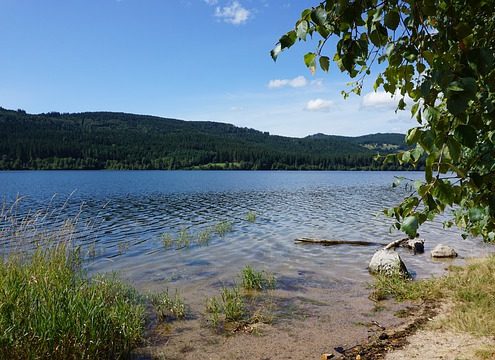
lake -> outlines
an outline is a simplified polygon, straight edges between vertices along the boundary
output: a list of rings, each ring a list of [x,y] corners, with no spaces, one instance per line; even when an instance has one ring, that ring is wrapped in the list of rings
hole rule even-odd
[[[421,179],[420,172],[367,172],[207,171],[25,171],[19,172],[0,172],[0,196],[8,204],[21,195],[20,214],[36,209],[49,208],[55,210],[54,222],[72,216],[79,216],[79,240],[84,252],[92,254],[86,265],[90,272],[115,271],[142,289],[160,287],[165,282],[178,286],[204,285],[225,281],[247,264],[272,272],[288,287],[299,284],[327,287],[370,280],[365,266],[377,247],[303,245],[293,243],[297,237],[344,240],[366,240],[385,244],[404,235],[396,231],[389,231],[393,221],[380,214],[383,208],[395,204],[405,193],[404,187],[391,187],[394,177],[403,176],[412,179]],[[403,255],[408,268],[419,277],[428,277],[444,270],[444,262],[431,262],[429,252],[439,241],[454,246],[462,257],[478,256],[487,251],[478,239],[463,240],[457,231],[443,229],[440,221],[421,228],[421,236],[426,239],[425,255]],[[199,246],[193,243],[198,234],[222,221],[232,223],[232,231],[220,236],[213,232],[208,246]],[[191,246],[179,250],[163,245],[163,236],[177,237],[181,231],[189,234]],[[257,214],[254,222],[245,220],[249,211]]]
[[[15,210],[18,217],[48,214],[37,218],[43,228],[57,228],[68,218],[76,218],[76,242],[81,245],[85,268],[92,274],[99,272],[115,272],[143,292],[177,289],[186,301],[189,316],[186,320],[157,326],[151,341],[151,351],[171,359],[269,359],[276,353],[277,358],[307,359],[316,358],[336,347],[349,347],[366,341],[375,322],[388,328],[404,321],[393,315],[398,309],[393,307],[386,310],[368,299],[371,277],[366,270],[369,259],[380,246],[323,246],[295,244],[294,239],[301,237],[342,240],[365,240],[384,244],[404,236],[390,229],[392,222],[381,214],[383,208],[395,204],[407,192],[403,186],[391,187],[396,175],[418,180],[423,174],[412,172],[370,172],[172,171],[27,171],[23,172],[0,172],[0,195],[6,205],[21,197]],[[205,302],[207,298],[218,295],[222,286],[230,286],[239,281],[239,273],[247,264],[276,276],[276,289],[258,297],[271,322],[257,324],[257,336],[248,335],[224,336],[206,326]],[[420,278],[442,273],[449,264],[462,263],[462,257],[480,256],[490,251],[479,239],[463,240],[457,231],[443,229],[440,221],[421,227],[421,236],[426,239],[425,254],[415,255],[404,249],[399,250],[409,270]],[[439,241],[454,246],[460,255],[457,260],[432,261],[429,252]],[[177,239],[181,235],[190,242],[189,246],[167,246],[167,239]],[[198,244],[196,239],[207,230],[211,236],[207,246]],[[231,225],[231,230],[222,235],[213,230],[219,223]],[[4,242],[0,251],[9,251],[9,245]]]

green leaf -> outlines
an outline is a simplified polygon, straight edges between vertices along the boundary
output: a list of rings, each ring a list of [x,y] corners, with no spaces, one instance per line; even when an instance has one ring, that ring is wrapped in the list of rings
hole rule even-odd
[[[473,127],[469,125],[459,125],[455,130],[454,134],[458,141],[463,145],[469,148],[473,148],[476,145],[477,137],[476,129]]]
[[[470,210],[469,208],[468,214],[469,220],[472,222],[476,222],[482,220],[484,216],[484,212],[483,209],[479,208],[471,208]]]
[[[304,60],[305,64],[308,68],[313,67],[314,67],[315,63],[316,54],[311,52],[304,55]]]
[[[290,48],[295,42],[297,38],[296,32],[294,31],[290,31],[285,35],[280,38],[280,42],[281,46],[282,49],[286,48]]]
[[[399,13],[395,10],[391,10],[386,14],[384,19],[384,23],[386,27],[392,30],[396,30],[400,22],[400,18]]]
[[[419,62],[416,64],[416,68],[419,74],[423,73],[425,71],[426,67],[423,63]]]
[[[417,233],[417,231],[419,224],[418,220],[416,216],[407,216],[403,221],[401,225],[401,230],[405,233],[410,237],[415,237]]]
[[[421,137],[421,133],[420,129],[416,127],[409,130],[407,135],[406,138],[406,142],[408,145],[412,145],[418,142],[419,138]]]
[[[461,114],[465,112],[468,106],[469,99],[467,95],[464,93],[459,93],[459,95],[451,95],[447,100],[447,108],[450,113],[456,116]]]
[[[281,44],[279,43],[277,43],[274,49],[271,50],[270,55],[275,62],[278,56],[281,52],[282,51]]]
[[[327,12],[321,7],[316,7],[311,13],[311,19],[318,25],[325,25],[327,18]]]
[[[435,158],[434,154],[430,154],[426,159],[425,168],[425,177],[426,181],[430,182],[432,180],[433,176],[433,164],[435,160]]]
[[[308,21],[304,20],[303,20],[297,25],[296,29],[296,33],[298,38],[304,40],[306,40],[306,38],[308,31],[309,24]]]
[[[320,66],[323,71],[328,72],[330,63],[330,61],[329,57],[325,56],[320,56],[319,60]]]

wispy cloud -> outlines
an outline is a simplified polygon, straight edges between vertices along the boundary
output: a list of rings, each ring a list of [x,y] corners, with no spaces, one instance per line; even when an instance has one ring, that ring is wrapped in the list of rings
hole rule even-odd
[[[235,25],[239,25],[243,24],[247,22],[251,15],[251,11],[245,8],[237,1],[233,1],[230,5],[225,6],[221,7],[221,6],[216,7],[214,16],[221,19],[225,22]],[[218,2],[215,0],[204,0],[211,5]]]
[[[316,98],[318,99],[309,100],[305,107],[305,110],[312,111],[328,112],[334,105],[334,102],[330,100],[320,99],[322,98]]]
[[[218,2],[218,0],[204,0],[205,3],[212,6],[212,5],[216,5]]]
[[[275,89],[279,88],[288,87],[298,88],[307,86],[309,82],[308,81],[304,76],[299,76],[292,79],[278,79],[270,80],[267,86],[271,89]]]

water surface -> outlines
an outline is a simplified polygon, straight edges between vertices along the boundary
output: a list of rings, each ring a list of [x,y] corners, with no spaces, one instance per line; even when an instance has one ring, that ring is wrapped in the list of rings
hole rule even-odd
[[[393,205],[405,194],[404,187],[391,187],[395,175],[418,180],[423,174],[411,172],[365,172],[207,171],[25,171],[21,172],[0,172],[0,197],[9,202],[22,195],[20,214],[30,209],[63,207],[57,218],[79,214],[80,239],[84,252],[92,251],[94,256],[87,264],[88,270],[100,272],[116,271],[142,289],[160,287],[165,283],[183,286],[204,287],[228,281],[245,265],[250,264],[276,274],[281,285],[287,287],[307,286],[331,288],[370,280],[365,267],[377,247],[334,246],[330,247],[295,244],[294,239],[301,237],[344,240],[366,240],[385,244],[402,236],[399,232],[390,232],[391,220],[380,215],[383,208]],[[413,256],[404,251],[403,257],[409,269],[421,278],[444,271],[445,262],[431,262],[429,252],[439,241],[454,246],[462,257],[479,256],[489,250],[477,239],[462,240],[457,231],[443,229],[439,221],[421,228],[421,236],[426,239],[426,254]],[[223,236],[214,235],[208,246],[194,246],[180,250],[164,247],[161,238],[164,233],[174,236],[182,229],[186,229],[192,236],[220,221],[233,222],[233,231]],[[247,211],[256,211],[257,217],[254,223],[246,221]]]

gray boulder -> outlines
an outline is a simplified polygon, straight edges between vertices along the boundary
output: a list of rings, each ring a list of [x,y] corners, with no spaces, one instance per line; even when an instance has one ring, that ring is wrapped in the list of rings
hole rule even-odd
[[[453,258],[458,256],[457,252],[451,247],[446,245],[440,244],[438,244],[431,252],[431,256],[435,258]]]
[[[409,276],[409,273],[404,263],[397,252],[389,249],[379,249],[373,256],[369,264],[368,269],[370,273],[374,274],[378,274],[393,275],[398,273],[405,276]]]

